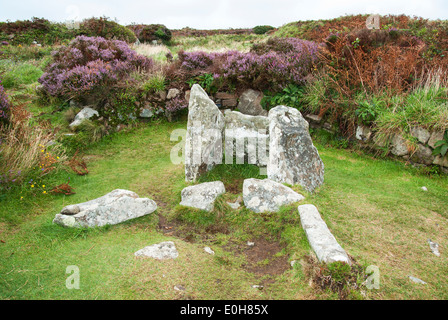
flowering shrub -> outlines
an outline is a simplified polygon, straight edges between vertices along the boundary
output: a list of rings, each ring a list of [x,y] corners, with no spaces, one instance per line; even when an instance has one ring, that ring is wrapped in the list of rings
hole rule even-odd
[[[220,80],[222,86],[227,85],[231,87],[249,87],[261,90],[280,91],[289,84],[300,85],[304,84],[307,75],[309,74],[317,60],[318,45],[313,42],[292,38],[285,39],[271,39],[265,44],[256,46],[248,53],[243,53],[236,51],[229,51],[225,53],[185,52],[182,51],[178,53],[180,67],[189,73],[189,76],[196,76],[199,74],[212,72],[216,80]]]
[[[129,80],[131,72],[138,70],[147,70],[151,68],[153,64],[152,60],[148,58],[137,54],[135,51],[131,50],[125,42],[117,40],[109,40],[99,37],[93,37],[79,36],[66,47],[63,47],[52,53],[54,62],[50,64],[47,70],[39,80],[43,87],[44,92],[53,97],[70,99],[82,97],[86,95],[92,95],[99,98],[103,98],[112,88],[122,82]]]
[[[1,84],[1,79],[0,81],[0,124],[3,122],[7,122],[9,117],[8,114],[9,114],[10,104],[6,93],[3,86]]]

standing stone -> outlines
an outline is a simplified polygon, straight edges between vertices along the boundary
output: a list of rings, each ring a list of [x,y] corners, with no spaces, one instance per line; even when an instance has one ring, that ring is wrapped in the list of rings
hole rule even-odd
[[[298,206],[302,226],[305,231],[308,240],[311,247],[316,254],[319,262],[330,263],[338,261],[348,263],[346,264],[351,264],[348,256],[344,249],[340,246],[328,228],[326,224],[322,219],[316,207],[311,204]]]
[[[269,111],[269,159],[267,167],[267,172],[268,178],[274,181],[291,184],[292,185],[299,184],[307,191],[312,192],[324,182],[324,165],[319,155],[317,150],[314,146],[308,130],[308,123],[297,109],[284,106],[277,106]]]
[[[266,212],[277,212],[282,205],[286,205],[301,201],[305,198],[302,195],[297,193],[290,188],[268,179],[261,180],[252,178],[250,179],[245,179],[243,183],[243,200],[246,207],[247,208],[257,213]]]
[[[222,163],[222,135],[225,124],[224,117],[218,108],[202,88],[198,84],[194,84],[191,90],[189,103],[189,107],[185,151],[185,177],[186,181],[194,181],[202,174],[210,170],[217,164]]]
[[[267,111],[263,109],[261,105],[261,101],[263,97],[263,93],[259,91],[251,90],[253,89],[249,89],[244,91],[240,97],[239,102],[237,106],[238,109],[241,113],[256,116],[260,115],[265,116],[267,115]]]
[[[180,203],[180,205],[196,208],[202,210],[208,211],[212,211],[214,207],[214,203],[217,197],[225,192],[225,188],[224,184],[220,181],[216,181],[214,182],[208,182],[202,183],[197,185],[189,186],[183,189],[181,193],[182,200]]]

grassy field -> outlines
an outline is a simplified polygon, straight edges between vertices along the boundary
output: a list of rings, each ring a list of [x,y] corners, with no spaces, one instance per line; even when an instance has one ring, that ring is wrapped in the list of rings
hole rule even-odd
[[[234,200],[240,191],[243,179],[251,176],[258,177],[258,171],[250,166],[220,166],[204,177],[203,181],[222,178],[228,191],[218,202],[212,215],[179,207],[181,189],[185,186],[183,165],[173,165],[170,160],[170,150],[176,143],[169,140],[171,130],[187,127],[184,120],[175,123],[157,122],[122,132],[100,142],[86,152],[85,157],[90,173],[84,176],[62,171],[56,174],[54,180],[69,180],[77,193],[70,196],[38,195],[30,199],[19,199],[20,192],[14,190],[1,200],[0,249],[0,298],[5,299],[339,299],[338,294],[330,289],[322,289],[312,278],[310,263],[312,254],[301,226],[296,207],[283,208],[280,213],[268,215],[255,214],[243,208],[233,212],[226,204],[226,200]],[[445,255],[448,231],[447,190],[447,177],[427,176],[398,162],[374,159],[353,151],[338,149],[315,142],[326,167],[324,185],[313,195],[306,194],[305,203],[314,203],[338,241],[363,269],[370,264],[380,267],[380,290],[356,289],[348,298],[357,299],[448,299],[448,264]],[[114,226],[100,228],[71,230],[52,224],[53,217],[63,206],[96,198],[116,188],[128,189],[155,200],[160,207],[154,214]],[[178,259],[170,261],[134,258],[134,252],[144,247],[165,240],[173,240],[180,254]],[[80,271],[80,290],[66,289],[66,267],[77,265]],[[440,244],[441,257],[435,256],[429,249],[427,238]],[[422,279],[427,285],[411,283],[409,275]],[[204,253],[203,246],[210,246],[216,255]],[[255,247],[249,251],[246,241],[255,241]],[[178,291],[173,287],[181,285],[186,290]],[[291,268],[289,262],[293,260],[299,261]],[[261,291],[252,285],[264,285]],[[428,187],[427,193],[421,190],[422,185]]]
[[[448,245],[448,180],[446,175],[428,174],[425,170],[411,167],[401,162],[371,156],[358,149],[343,149],[344,143],[334,141],[317,132],[313,132],[313,139],[325,165],[325,183],[312,195],[296,187],[292,188],[306,196],[302,203],[314,204],[338,241],[355,262],[351,270],[335,265],[326,266],[318,263],[302,229],[296,205],[282,208],[278,213],[256,214],[245,208],[232,210],[226,202],[239,199],[244,179],[252,177],[261,178],[258,168],[250,165],[220,165],[202,177],[199,182],[222,180],[228,191],[217,200],[214,212],[208,213],[179,206],[182,189],[188,185],[184,179],[184,166],[171,163],[170,152],[177,141],[169,141],[172,130],[186,128],[186,119],[170,123],[160,119],[153,119],[102,138],[84,150],[82,156],[90,173],[81,176],[65,166],[40,179],[38,174],[30,173],[34,180],[14,185],[11,190],[0,190],[0,299],[287,299],[433,299],[448,300],[448,263],[445,249]],[[74,112],[58,102],[38,103],[35,91],[38,79],[50,61],[50,47],[11,48],[10,58],[0,60],[0,70],[9,96],[14,105],[29,112],[27,119],[31,125],[40,125],[61,135],[69,131],[69,112]],[[142,197],[149,197],[156,201],[158,208],[153,214],[117,225],[91,229],[69,229],[51,223],[54,217],[64,206],[97,198],[117,188],[132,190]],[[175,38],[170,45],[139,45],[135,50],[160,62],[167,62],[166,53],[171,52],[175,58],[180,49],[210,51],[238,50],[247,52],[252,45],[266,40],[268,36],[244,35],[221,35],[208,37]],[[136,258],[133,252],[160,241],[174,241],[179,253],[178,259],[167,261]],[[368,289],[364,284],[367,266],[378,266],[380,273],[380,289]],[[80,290],[68,290],[66,285],[68,266],[77,266],[80,271]],[[54,195],[47,192],[53,187],[68,181],[76,193],[72,195]],[[438,243],[441,257],[434,255],[429,248],[428,239]],[[426,285],[413,283],[408,276],[422,279]],[[79,139],[72,152],[89,139]],[[205,245],[213,249],[214,256],[204,252]],[[77,132],[85,138],[91,133]],[[247,242],[255,242],[252,248]]]

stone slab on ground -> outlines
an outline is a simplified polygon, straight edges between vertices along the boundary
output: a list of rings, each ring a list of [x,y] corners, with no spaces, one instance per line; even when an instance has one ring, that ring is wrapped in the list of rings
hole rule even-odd
[[[339,261],[351,264],[349,257],[345,251],[338,243],[321,217],[316,207],[311,204],[299,205],[298,208],[302,226],[304,229],[311,247],[316,254],[320,262],[329,263]]]
[[[197,185],[189,186],[183,189],[181,193],[182,200],[180,203],[180,205],[191,207],[202,210],[208,211],[212,211],[214,207],[214,203],[217,197],[225,192],[225,188],[224,184],[220,181],[215,181],[213,182],[208,182],[202,183]]]
[[[246,207],[251,210],[258,213],[265,212],[277,212],[282,205],[286,205],[303,200],[305,197],[280,183],[267,179],[262,180],[253,178],[244,180],[243,185],[243,200]]]
[[[152,213],[157,209],[156,203],[152,200],[148,198],[141,198],[134,192],[127,190],[117,189],[99,198],[82,203],[67,206],[62,209],[60,213],[57,214],[52,222],[66,227],[98,227],[106,225],[114,225],[125,221]]]
[[[160,243],[148,246],[135,252],[134,255],[138,257],[148,257],[160,260],[172,259],[176,259],[179,255],[174,243],[174,242],[170,241],[166,241]]]

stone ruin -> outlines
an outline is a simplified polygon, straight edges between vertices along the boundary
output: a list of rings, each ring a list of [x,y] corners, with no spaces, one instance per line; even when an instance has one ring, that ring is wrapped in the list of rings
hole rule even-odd
[[[227,110],[223,114],[200,86],[196,83],[192,88],[190,94],[188,119],[185,150],[185,177],[187,182],[195,181],[203,174],[212,169],[215,165],[223,163],[223,157],[226,164],[234,163],[234,156],[237,164],[247,163],[256,165],[263,169],[269,179],[276,182],[302,186],[307,192],[312,192],[322,184],[324,179],[324,165],[313,143],[308,130],[308,123],[297,109],[284,106],[278,106],[270,110],[267,116],[257,116],[244,114],[240,112]]]

